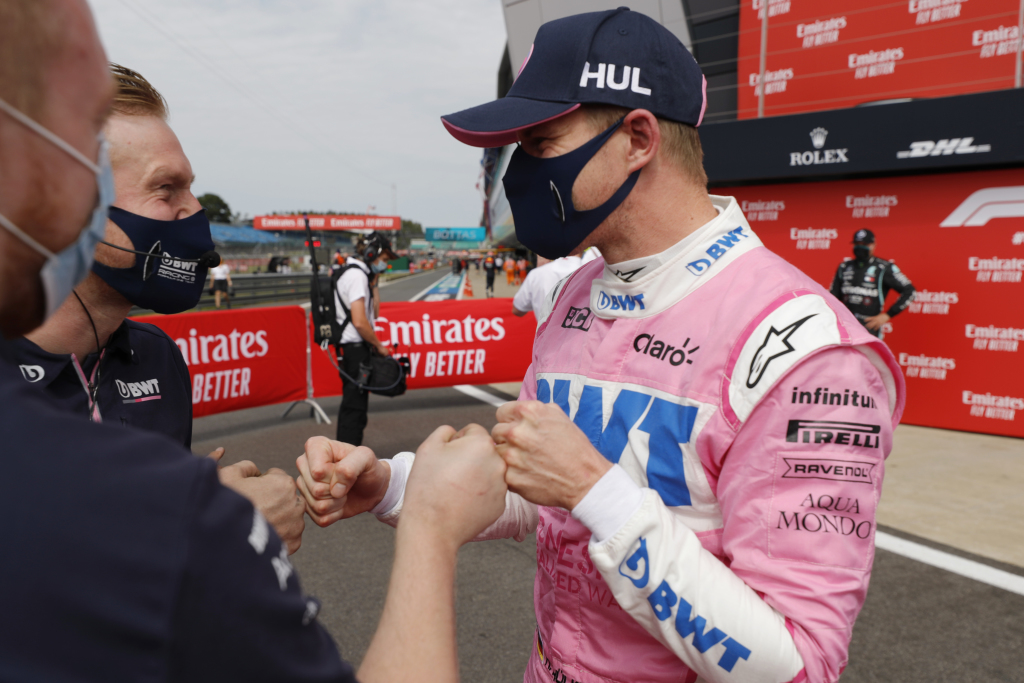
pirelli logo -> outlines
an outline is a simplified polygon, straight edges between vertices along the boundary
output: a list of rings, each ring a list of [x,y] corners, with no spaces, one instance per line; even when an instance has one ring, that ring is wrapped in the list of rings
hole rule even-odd
[[[879,448],[881,426],[877,425],[836,421],[794,420],[789,420],[786,438],[787,442],[795,443],[849,445],[858,447],[875,449]]]

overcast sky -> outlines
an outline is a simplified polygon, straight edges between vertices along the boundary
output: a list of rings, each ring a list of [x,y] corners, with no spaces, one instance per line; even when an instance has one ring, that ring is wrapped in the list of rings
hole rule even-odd
[[[194,193],[217,192],[234,210],[256,216],[278,210],[331,210],[361,213],[374,204],[379,214],[392,214],[392,183],[397,185],[397,213],[429,226],[477,226],[483,205],[478,190],[481,150],[460,145],[444,131],[438,116],[493,99],[506,35],[500,0],[149,0],[90,0],[109,59],[140,72],[163,94],[170,104],[170,120],[196,173]]]

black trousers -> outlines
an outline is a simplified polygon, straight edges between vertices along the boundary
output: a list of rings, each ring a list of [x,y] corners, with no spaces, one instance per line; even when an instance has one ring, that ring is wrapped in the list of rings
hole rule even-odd
[[[485,276],[486,274],[486,290],[494,290],[494,283],[495,273],[492,269],[491,271],[486,271]]]
[[[369,392],[360,390],[356,384],[342,377],[343,395],[337,421],[337,440],[346,443],[358,446],[362,445],[363,435],[368,419],[367,415]],[[340,347],[343,352],[341,367],[345,373],[354,378],[358,378],[360,362],[367,360],[371,353],[370,347],[363,342],[343,344]]]

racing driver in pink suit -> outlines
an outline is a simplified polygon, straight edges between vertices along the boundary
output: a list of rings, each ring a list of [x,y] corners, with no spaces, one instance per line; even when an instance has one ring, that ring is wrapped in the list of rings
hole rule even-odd
[[[502,99],[442,118],[451,135],[470,145],[493,147],[519,142],[503,180],[521,243],[551,260],[596,245],[603,255],[566,278],[552,291],[553,313],[539,329],[520,400],[500,407],[492,436],[507,465],[506,513],[479,538],[523,537],[536,529],[538,566],[535,585],[537,637],[524,679],[531,683],[836,681],[846,665],[852,628],[866,596],[874,554],[876,515],[884,468],[904,402],[903,377],[887,347],[871,335],[828,292],[762,245],[733,198],[708,195],[697,128],[706,106],[706,83],[694,59],[671,33],[647,17],[624,8],[567,17],[543,25],[511,91]],[[396,524],[412,453],[381,462],[362,448],[338,463],[299,458],[299,483],[312,518],[321,525],[368,510]]]

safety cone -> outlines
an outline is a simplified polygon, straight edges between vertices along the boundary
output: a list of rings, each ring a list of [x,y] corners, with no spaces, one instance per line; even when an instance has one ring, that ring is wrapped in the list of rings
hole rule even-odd
[[[469,273],[467,271],[465,279],[465,284],[463,292],[463,298],[473,298],[473,293],[472,289],[471,280]]]

